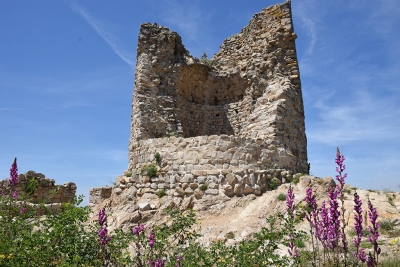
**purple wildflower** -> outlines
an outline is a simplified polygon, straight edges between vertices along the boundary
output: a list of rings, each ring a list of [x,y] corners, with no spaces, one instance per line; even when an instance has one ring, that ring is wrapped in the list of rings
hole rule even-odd
[[[105,212],[105,210],[103,209],[99,211],[98,214],[98,222],[100,226],[103,226],[107,219]]]
[[[340,152],[339,148],[337,148],[337,152],[335,161],[338,166],[337,168],[336,166],[336,170],[338,173],[338,175],[336,175],[336,178],[339,182],[341,186],[342,189],[343,187],[345,182],[344,181],[347,176],[347,174],[342,174],[343,172],[346,168],[344,164],[343,163],[345,159],[345,158]]]
[[[135,226],[132,230],[134,234],[138,236],[143,230],[144,232],[145,225],[143,224],[140,226]]]
[[[356,193],[354,193],[354,204],[355,202],[354,210],[356,214],[354,216],[355,220],[354,227],[356,233],[356,237],[353,239],[356,250],[357,251],[352,254],[358,259],[364,262],[366,261],[366,257],[364,249],[359,250],[359,247],[361,242],[363,229],[362,224],[363,220],[362,211],[362,201],[361,201],[359,196],[356,191]]]
[[[368,215],[369,219],[372,225],[373,226],[369,226],[369,230],[370,234],[368,237],[368,241],[374,246],[374,255],[372,256],[374,264],[374,265],[371,266],[377,266],[378,262],[378,257],[381,251],[381,249],[378,245],[377,241],[379,236],[378,229],[380,228],[380,224],[377,220],[378,215],[376,210],[373,206],[370,200],[368,200],[368,210],[369,208]],[[368,261],[371,256],[369,254]]]
[[[182,256],[179,255],[177,258],[177,260],[176,267],[181,267],[180,263],[182,259]]]
[[[16,191],[15,190],[12,196],[15,200],[16,199],[18,198],[18,192]]]
[[[286,203],[287,209],[289,213],[292,218],[294,217],[294,204],[293,206],[295,195],[294,197],[293,190],[290,185],[288,191],[286,201]]]
[[[288,248],[289,247],[288,251],[289,255],[293,257],[293,258],[297,258],[299,255],[299,253],[295,245],[293,239],[294,241],[294,239],[293,235],[290,235],[289,238],[290,242],[289,240]]]
[[[9,182],[11,186],[11,187],[15,187],[17,185],[18,181],[18,171],[17,162],[17,158],[15,158],[13,163],[10,169],[10,175]]]
[[[107,217],[105,213],[105,209],[103,209],[98,212],[98,222],[100,226],[100,231],[99,229],[98,236],[100,237],[100,241],[101,245],[105,245],[109,242],[111,241],[111,236],[108,235],[107,224]]]
[[[165,264],[163,260],[159,259],[157,259],[154,265],[154,267],[164,267],[164,263]]]
[[[21,206],[20,210],[20,214],[24,213],[25,211],[26,213],[26,207],[25,209],[26,205],[26,203],[25,200]]]
[[[340,233],[340,212],[338,211],[339,205],[337,199],[337,197],[339,193],[338,187],[332,187],[329,192],[328,195],[330,200],[329,201],[330,209],[329,207],[328,225],[327,230],[327,234],[329,245],[330,248],[333,249],[338,246],[338,241],[341,234]]]
[[[151,248],[154,246],[155,241],[154,240],[155,236],[154,232],[151,232],[149,236],[148,235],[149,240],[149,244]]]

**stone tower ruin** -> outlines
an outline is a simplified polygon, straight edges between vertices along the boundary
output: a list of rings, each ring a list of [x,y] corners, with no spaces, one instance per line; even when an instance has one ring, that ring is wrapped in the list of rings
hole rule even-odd
[[[295,42],[296,36],[293,27],[290,1],[267,8],[254,15],[249,24],[239,33],[225,39],[218,52],[210,59],[200,60],[190,55],[185,48],[179,35],[165,27],[155,24],[145,23],[141,25],[137,48],[137,59],[132,108],[131,133],[129,144],[129,164],[125,179],[117,179],[117,184],[121,183],[122,189],[134,185],[143,191],[154,192],[161,189],[174,196],[189,196],[203,184],[207,184],[209,194],[241,195],[251,193],[258,195],[269,189],[269,180],[275,178],[282,182],[290,180],[294,173],[308,173],[307,148],[304,120],[304,111]],[[157,175],[142,172],[150,166],[157,166]]]

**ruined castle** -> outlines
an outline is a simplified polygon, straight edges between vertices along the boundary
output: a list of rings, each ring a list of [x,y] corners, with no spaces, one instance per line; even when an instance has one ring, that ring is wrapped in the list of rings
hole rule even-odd
[[[90,201],[93,206],[110,197],[113,193],[117,195],[129,191],[136,196],[161,192],[169,196],[185,198],[193,196],[197,199],[206,196],[224,195],[230,197],[251,194],[260,195],[276,184],[291,180],[294,173],[308,173],[307,146],[301,85],[295,43],[296,35],[293,28],[290,0],[264,9],[255,15],[241,32],[225,39],[219,50],[211,59],[194,57],[186,50],[178,33],[157,24],[145,23],[140,26],[137,49],[137,59],[132,106],[131,133],[129,144],[129,162],[127,171],[117,179],[114,188],[92,188]]]

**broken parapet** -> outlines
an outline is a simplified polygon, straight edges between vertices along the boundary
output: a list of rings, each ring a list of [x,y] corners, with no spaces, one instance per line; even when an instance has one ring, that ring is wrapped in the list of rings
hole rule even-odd
[[[71,182],[66,183],[63,185],[56,185],[54,179],[46,178],[44,174],[40,173],[31,170],[23,174],[18,174],[18,183],[16,189],[19,195],[24,196],[32,203],[64,203],[74,201],[76,193],[77,187],[75,183]],[[8,179],[0,180],[0,185],[4,186],[6,193],[9,188]]]

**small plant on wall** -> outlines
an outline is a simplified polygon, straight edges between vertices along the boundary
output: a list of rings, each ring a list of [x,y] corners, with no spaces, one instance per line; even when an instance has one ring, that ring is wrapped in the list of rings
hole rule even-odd
[[[29,195],[33,195],[36,190],[38,185],[38,181],[34,178],[33,177],[29,179],[28,180],[28,181],[25,187],[24,191]]]
[[[145,175],[151,177],[155,177],[157,174],[157,168],[155,164],[153,163],[149,163],[151,164],[146,164],[142,166],[141,171],[141,175]]]
[[[156,159],[157,164],[160,164],[161,162],[161,156],[159,152],[156,152],[154,155],[155,161]]]
[[[200,60],[200,62],[206,66],[209,70],[211,70],[213,66],[213,62],[210,58],[209,60],[208,57],[206,53],[205,52],[201,55]]]

